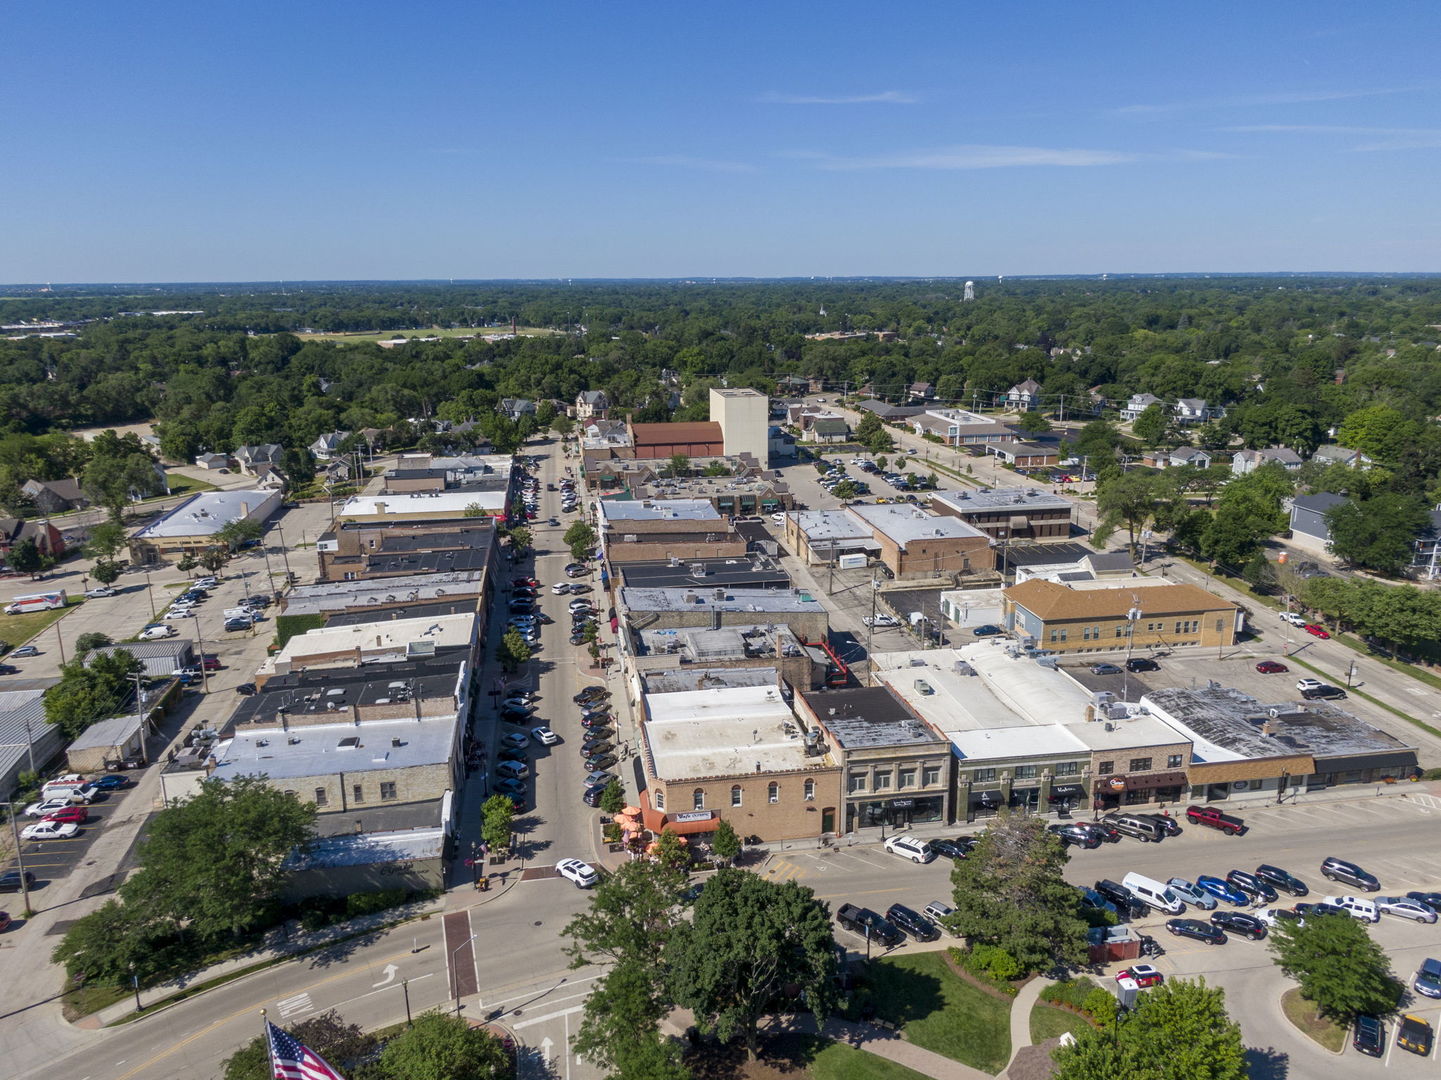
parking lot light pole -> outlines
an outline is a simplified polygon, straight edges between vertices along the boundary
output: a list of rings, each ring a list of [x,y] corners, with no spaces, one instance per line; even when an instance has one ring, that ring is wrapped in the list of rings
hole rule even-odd
[[[15,804],[11,802],[3,802],[0,806],[4,806],[10,820],[15,848],[15,857],[16,869],[19,879],[22,896],[23,911],[28,915],[30,911],[28,885],[21,850],[21,844],[19,832],[15,817]]]

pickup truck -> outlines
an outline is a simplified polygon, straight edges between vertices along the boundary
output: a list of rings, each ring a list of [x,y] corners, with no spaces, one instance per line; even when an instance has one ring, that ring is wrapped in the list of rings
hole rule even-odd
[[[899,929],[875,912],[852,904],[842,904],[836,913],[836,919],[841,927],[886,947],[894,947],[902,942],[903,936]]]
[[[1194,824],[1204,825],[1221,830],[1227,835],[1238,835],[1246,831],[1246,827],[1242,819],[1224,813],[1217,808],[1200,806],[1189,806],[1185,812],[1187,820]]]

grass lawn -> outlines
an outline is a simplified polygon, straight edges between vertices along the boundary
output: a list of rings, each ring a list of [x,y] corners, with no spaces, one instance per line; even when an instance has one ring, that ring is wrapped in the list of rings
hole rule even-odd
[[[1313,1004],[1302,997],[1297,987],[1286,991],[1282,997],[1283,1012],[1289,1021],[1303,1033],[1326,1049],[1334,1053],[1342,1050],[1347,1034],[1347,1028],[1318,1015]]]
[[[869,980],[878,1015],[903,1027],[906,1035],[915,1044],[994,1075],[1005,1066],[1010,1057],[1009,1002],[989,995],[956,977],[946,965],[943,953],[935,952],[878,960],[871,965]]]
[[[1079,1015],[1054,1007],[1043,1002],[1037,1002],[1033,1007],[1030,1017],[1030,1030],[1033,1043],[1039,1043],[1068,1031],[1077,1036],[1088,1030],[1094,1030],[1093,1026]]]
[[[863,1050],[842,1044],[823,1040],[816,1040],[825,1044],[810,1062],[810,1075],[816,1080],[921,1080],[925,1075]]]
[[[759,1060],[749,1063],[740,1042],[735,1042],[719,1047],[707,1046],[688,1055],[686,1061],[696,1080],[845,1080],[923,1080],[924,1075],[868,1052],[812,1035],[787,1034],[763,1041]]]
[[[0,616],[0,640],[13,647],[21,645],[48,628],[83,601],[72,598],[67,608],[4,616]],[[43,584],[37,583],[35,591],[45,591]]]
[[[168,473],[167,481],[171,496],[180,495],[187,495],[195,492],[217,490],[217,485],[205,480],[178,473]]]

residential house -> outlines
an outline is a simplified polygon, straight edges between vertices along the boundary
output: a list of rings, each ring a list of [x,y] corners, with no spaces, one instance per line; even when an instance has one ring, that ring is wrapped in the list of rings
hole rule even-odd
[[[350,432],[334,431],[318,437],[309,447],[310,451],[317,461],[322,462],[328,461],[339,453],[341,443],[349,437]]]
[[[908,399],[912,401],[927,402],[935,398],[935,386],[929,382],[919,381],[909,385],[907,393]]]
[[[230,464],[230,458],[228,454],[215,452],[209,452],[198,455],[194,460],[195,465],[201,468],[209,470],[220,470],[228,468]]]
[[[41,553],[56,556],[65,551],[61,531],[48,521],[41,522],[24,520],[19,518],[0,518],[0,554],[7,555],[13,547],[27,539],[33,539]]]
[[[72,477],[53,481],[29,480],[19,489],[42,514],[58,514],[85,507],[90,503],[81,490],[78,481]]]
[[[1351,468],[1358,468],[1370,465],[1372,461],[1358,450],[1335,445],[1324,445],[1317,448],[1310,458],[1311,461],[1323,465],[1341,464]]]
[[[1006,396],[1006,406],[1008,410],[1024,412],[1039,409],[1041,402],[1042,386],[1033,379],[1029,378],[1011,387]]]
[[[503,398],[497,407],[497,411],[514,421],[518,421],[524,416],[534,416],[536,412],[536,402],[527,399]]]
[[[1163,467],[1172,467],[1193,466],[1205,470],[1211,466],[1213,459],[1211,454],[1203,449],[1188,447],[1184,447],[1171,451],[1166,457]]]
[[[1274,463],[1279,464],[1288,471],[1299,469],[1303,462],[1296,452],[1286,447],[1272,447],[1259,450],[1244,450],[1237,453],[1231,461],[1233,475],[1240,476],[1250,473],[1263,466]]]
[[[260,467],[266,465],[280,465],[283,459],[284,449],[280,444],[258,444],[238,447],[233,456],[243,472],[252,476],[257,475]]]
[[[1173,408],[1173,414],[1176,421],[1183,428],[1202,423],[1224,416],[1224,408],[1209,406],[1205,399],[1189,398],[1180,398]]]
[[[577,394],[574,405],[574,418],[583,422],[595,419],[607,419],[609,415],[610,403],[608,396],[604,390],[582,390]]]
[[[872,412],[886,422],[901,422],[926,412],[926,407],[922,405],[912,405],[908,406],[896,405],[876,399],[871,398],[859,401],[855,407],[860,411]]]
[[[258,467],[255,471],[256,482],[255,486],[260,490],[271,491],[279,491],[284,489],[286,485],[286,478],[277,466],[272,464],[266,464]]]
[[[1325,518],[1327,511],[1349,501],[1345,496],[1330,492],[1321,492],[1316,494],[1296,496],[1291,500],[1289,525],[1291,532],[1290,545],[1317,555],[1329,554],[1330,533]]]
[[[1149,393],[1138,393],[1131,396],[1120,412],[1121,420],[1128,422],[1133,422],[1148,408],[1152,405],[1162,404],[1161,398]]]
[[[804,441],[819,443],[844,443],[850,439],[851,433],[847,422],[839,416],[831,414],[814,418],[803,436]]]

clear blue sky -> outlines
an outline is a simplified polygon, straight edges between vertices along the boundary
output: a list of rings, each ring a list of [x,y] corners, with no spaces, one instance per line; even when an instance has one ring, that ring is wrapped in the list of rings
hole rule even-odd
[[[1441,115],[1441,6],[1432,1],[1062,2],[630,2],[297,0],[222,4],[106,3],[14,4],[5,17],[0,109],[0,282],[741,275],[943,275],[1282,270],[1441,271]]]

